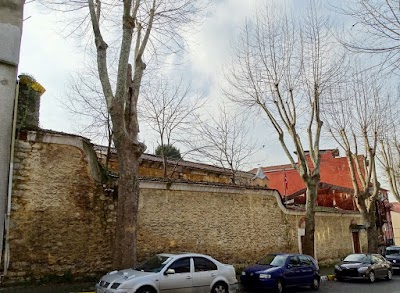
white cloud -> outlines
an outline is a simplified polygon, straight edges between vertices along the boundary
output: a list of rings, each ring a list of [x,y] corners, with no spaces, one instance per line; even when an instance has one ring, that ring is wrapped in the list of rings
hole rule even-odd
[[[54,24],[58,20],[51,13],[45,14],[41,13],[41,8],[32,3],[25,5],[25,17],[31,16],[24,24],[19,72],[32,74],[47,90],[42,98],[40,119],[42,127],[71,133],[75,132],[75,123],[69,119],[70,115],[62,106],[61,100],[66,97],[66,82],[70,74],[81,69],[84,61],[84,52],[78,48],[76,39],[65,39],[57,32],[57,28]],[[191,79],[194,88],[202,89],[208,94],[212,107],[216,110],[215,104],[222,99],[218,83],[219,74],[230,53],[232,40],[245,20],[253,15],[257,6],[267,2],[276,5],[284,4],[289,8],[292,4],[295,9],[300,9],[305,6],[306,0],[253,0],[249,1],[237,0],[220,0],[214,2],[208,12],[207,18],[201,29],[196,33],[186,35],[189,46],[184,59],[190,61],[182,67],[186,77]],[[287,161],[273,131],[267,127],[266,123],[261,120],[254,127],[255,136],[260,137],[260,145],[264,145],[263,150],[258,153],[254,160],[255,164],[259,162],[263,165],[278,164]],[[142,139],[149,141],[154,141],[153,137],[147,135],[143,126]]]
[[[73,124],[68,118],[68,112],[62,108],[62,103],[59,101],[65,97],[65,83],[70,73],[80,69],[83,58],[82,53],[77,50],[72,39],[68,40],[64,39],[60,34],[56,33],[54,25],[56,19],[50,14],[41,14],[38,7],[32,4],[25,4],[24,18],[27,18],[24,22],[19,69],[19,73],[27,73],[32,75],[46,88],[46,92],[42,97],[40,121],[41,127],[66,132],[74,132]]]

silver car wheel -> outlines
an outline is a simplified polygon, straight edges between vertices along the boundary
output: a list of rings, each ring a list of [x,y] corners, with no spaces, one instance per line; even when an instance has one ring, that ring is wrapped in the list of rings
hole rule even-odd
[[[386,279],[388,280],[392,280],[393,274],[391,270],[389,269],[387,273],[387,275]]]
[[[372,271],[371,271],[368,276],[368,278],[371,283],[375,282],[375,273]]]
[[[221,283],[216,284],[213,288],[212,293],[228,293],[228,291],[226,285]]]
[[[136,292],[139,293],[154,293],[154,290],[150,289],[151,288],[143,287],[145,288],[141,288]]]
[[[319,278],[315,277],[314,276],[313,282],[311,286],[311,289],[316,290],[318,290],[320,285],[320,283]]]
[[[284,289],[283,285],[281,280],[278,280],[277,283],[277,290],[275,290],[279,293],[282,293]]]

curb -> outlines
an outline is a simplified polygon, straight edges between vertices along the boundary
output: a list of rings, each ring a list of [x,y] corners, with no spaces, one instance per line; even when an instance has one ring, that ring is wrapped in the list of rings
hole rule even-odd
[[[335,280],[335,275],[325,275],[321,276],[321,281],[331,281]]]
[[[334,281],[335,279],[335,275],[322,275],[321,277],[321,281]],[[96,293],[93,291],[86,291],[84,292],[69,292],[72,293]]]

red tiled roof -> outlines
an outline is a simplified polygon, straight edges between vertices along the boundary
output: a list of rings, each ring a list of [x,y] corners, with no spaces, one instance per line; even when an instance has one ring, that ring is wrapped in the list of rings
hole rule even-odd
[[[174,165],[183,166],[189,168],[200,170],[212,171],[213,172],[225,174],[226,173],[230,174],[232,172],[228,169],[217,166],[201,163],[182,160],[174,161],[176,160],[167,160],[167,162]],[[162,157],[157,155],[145,153],[142,155],[142,159],[145,160],[162,163]],[[236,171],[238,172],[235,174],[245,177],[251,178],[255,175],[253,173],[244,171]],[[94,149],[101,152],[105,152],[107,150],[106,146],[97,145],[93,145]],[[111,152],[116,155],[116,149],[111,147]]]
[[[266,172],[280,171],[285,170],[292,170],[294,169],[291,164],[285,164],[283,165],[278,165],[266,167],[263,167],[263,170]]]

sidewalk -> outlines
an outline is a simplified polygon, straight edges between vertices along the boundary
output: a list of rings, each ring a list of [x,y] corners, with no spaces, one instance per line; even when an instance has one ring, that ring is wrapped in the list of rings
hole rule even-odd
[[[0,293],[61,293],[94,292],[94,288],[95,282],[89,283],[66,284],[52,285],[46,285],[31,287],[18,287],[0,288]],[[328,280],[327,276],[334,274],[334,267],[328,267],[326,268],[320,268],[320,273],[323,281]]]
[[[334,267],[326,267],[324,268],[320,268],[320,274],[321,276],[334,275]]]
[[[49,285],[45,285],[32,287],[12,287],[0,288],[0,293],[60,293],[83,292],[94,292],[94,282],[90,283],[68,284]]]

